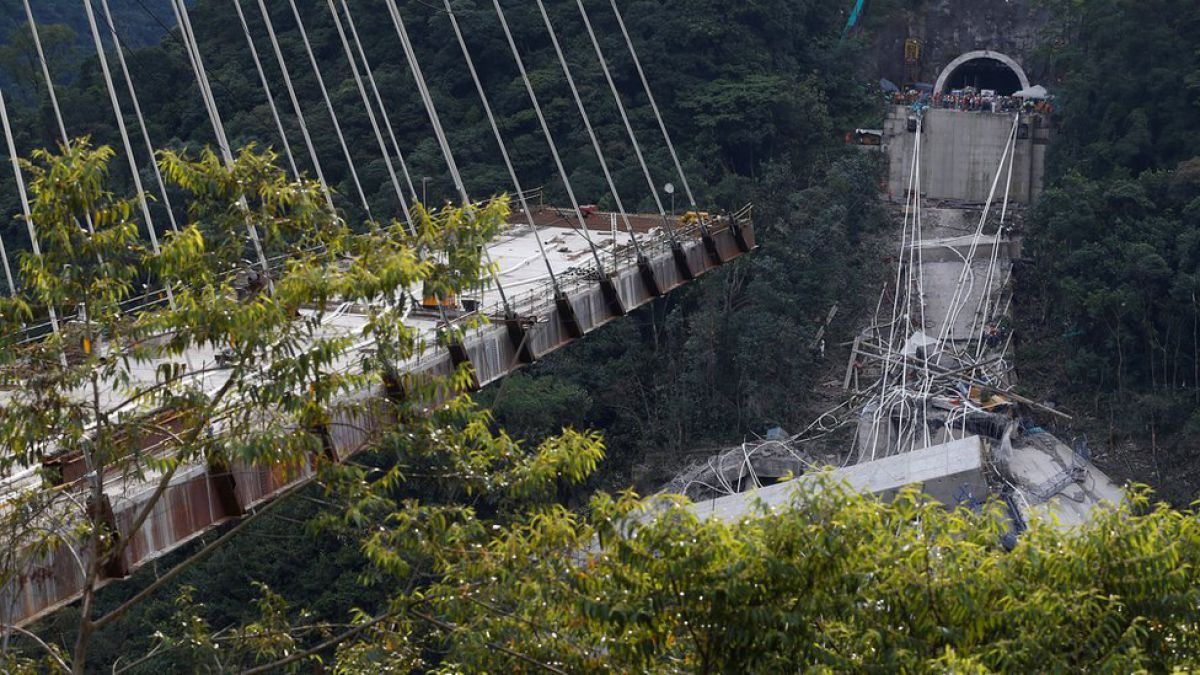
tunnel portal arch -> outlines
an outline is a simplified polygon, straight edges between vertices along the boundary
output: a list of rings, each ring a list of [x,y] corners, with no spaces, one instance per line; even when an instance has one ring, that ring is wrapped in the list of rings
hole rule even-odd
[[[1022,67],[1012,58],[1002,53],[989,50],[977,50],[963,54],[952,61],[941,71],[934,89],[934,93],[941,93],[946,89],[952,89],[967,85],[984,84],[980,88],[994,89],[1002,95],[1010,95],[1020,90],[1029,88],[1030,82]]]

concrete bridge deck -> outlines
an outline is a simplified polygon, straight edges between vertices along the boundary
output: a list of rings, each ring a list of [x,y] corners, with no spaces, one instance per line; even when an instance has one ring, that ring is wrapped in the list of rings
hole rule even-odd
[[[588,241],[572,227],[538,228],[569,307],[557,302],[531,229],[512,228],[488,246],[501,282],[520,321],[521,345],[515,342],[495,288],[464,298],[479,303],[475,315],[460,317],[461,322],[481,316],[491,320],[467,331],[459,354],[435,346],[439,320],[411,314],[405,323],[418,331],[431,347],[398,367],[412,374],[449,375],[467,358],[481,387],[621,317],[601,289]],[[131,539],[108,581],[121,578],[224,522],[235,519],[313,477],[313,465],[213,467],[198,463],[178,469],[144,525],[132,531],[133,518],[151,499],[162,475],[146,467],[117,467],[106,479],[105,494],[111,505],[113,525],[121,538]],[[10,550],[0,571],[11,575],[0,589],[0,623],[24,624],[75,600],[82,590],[87,549],[77,543],[48,554]],[[665,232],[647,227],[637,234],[592,231],[625,311],[649,303],[655,296],[635,258],[631,236],[637,236],[661,293],[688,282]],[[346,394],[344,410],[329,425],[333,456],[340,461],[368,448],[380,432],[395,424],[380,384]],[[706,236],[693,226],[676,231],[691,275],[699,276],[755,247],[753,225],[747,220],[714,226]],[[48,519],[48,524],[66,533],[83,515],[77,505],[84,494],[83,467],[63,466],[67,484],[53,489],[60,501],[59,515]],[[18,494],[47,489],[40,467],[30,467],[14,475],[0,478],[0,517],[13,515],[10,503]],[[329,316],[322,328],[329,335],[354,335],[362,328],[367,316],[348,304]],[[216,389],[225,380],[220,370],[211,370],[217,355],[211,350],[196,350],[188,355],[205,389]],[[341,356],[339,368],[355,370],[372,344],[364,340]],[[135,377],[152,384],[157,362],[151,359],[137,365]],[[120,391],[109,391],[105,398],[115,406]]]

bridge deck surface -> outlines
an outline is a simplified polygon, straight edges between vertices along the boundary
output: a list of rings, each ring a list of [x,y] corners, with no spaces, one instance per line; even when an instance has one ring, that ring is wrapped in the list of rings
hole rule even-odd
[[[131,542],[122,555],[121,568],[129,572],[175,549],[219,523],[234,518],[312,476],[312,464],[290,467],[232,466],[225,470],[224,488],[213,467],[198,463],[178,469],[144,525],[133,530],[134,516],[147,505],[162,474],[143,466],[133,473],[121,467],[106,475],[105,494],[111,503],[116,530]],[[527,323],[528,346],[536,358],[569,343],[538,244],[531,229],[516,227],[497,238],[487,247],[513,311]],[[28,557],[14,584],[0,588],[0,622],[22,624],[75,599],[83,586],[80,561],[86,560],[86,550]],[[617,318],[603,298],[588,240],[572,227],[540,227],[549,263],[584,335]],[[392,419],[367,402],[382,398],[381,384],[345,393],[330,425],[334,456],[341,460],[365,448]],[[590,235],[626,309],[634,309],[655,297],[644,283],[630,233],[592,231]],[[504,325],[487,321],[468,329],[462,343],[481,387],[524,365]],[[739,241],[728,225],[713,229],[709,248],[692,228],[678,233],[690,271],[699,276],[721,262],[734,259],[753,246],[753,227],[746,222],[740,230],[749,242]],[[431,347],[399,366],[401,371],[447,375],[456,367],[447,351],[433,340],[441,322],[432,314],[410,313],[404,321]],[[649,228],[636,235],[662,292],[685,283],[665,232]],[[0,516],[11,511],[10,502],[16,495],[45,489],[37,466],[0,478]],[[187,354],[199,386],[211,391],[220,387],[229,373],[216,368],[216,350],[202,347]],[[368,315],[348,303],[325,317],[322,335],[360,335]],[[463,299],[477,301],[476,315],[459,318],[502,318],[504,307],[492,284]],[[338,359],[337,367],[350,371],[360,366],[362,354],[373,346],[364,338]],[[133,386],[152,384],[161,358],[136,364]],[[118,405],[128,393],[126,387],[105,391],[106,405]],[[60,489],[63,493],[82,494],[84,482],[77,480]],[[220,490],[233,491],[238,511],[228,513],[229,496]]]

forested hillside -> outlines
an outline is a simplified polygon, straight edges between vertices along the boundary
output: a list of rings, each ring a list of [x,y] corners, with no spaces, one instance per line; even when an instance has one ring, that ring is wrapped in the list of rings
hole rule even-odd
[[[68,82],[77,77],[77,68],[91,47],[90,31],[81,3],[74,0],[29,0],[36,21],[46,26],[41,36],[51,65]],[[27,100],[33,100],[35,79],[31,67],[36,63],[32,40],[21,0],[11,0],[0,5],[0,83],[15,87],[18,95]],[[132,48],[157,44],[174,24],[168,0],[107,0],[121,39]]]
[[[1183,671],[1195,669],[1200,648],[1195,627],[1200,540],[1196,514],[1157,507],[1135,490],[1125,506],[1072,535],[1037,523],[1007,552],[998,513],[949,512],[904,493],[889,505],[828,489],[799,497],[789,508],[734,526],[698,520],[686,511],[644,521],[641,502],[617,491],[646,476],[648,457],[733,441],[773,424],[803,424],[818,372],[812,339],[834,302],[843,307],[828,342],[856,326],[855,308],[874,299],[887,215],[879,202],[876,157],[844,148],[840,131],[878,123],[878,102],[864,83],[863,38],[839,39],[850,3],[843,0],[627,0],[621,3],[701,204],[715,210],[755,202],[759,251],[477,396],[495,417],[474,409],[465,397],[429,416],[402,405],[413,421],[353,464],[324,466],[320,485],[289,499],[95,635],[80,671],[150,673],[240,670],[366,672],[790,672]],[[1052,0],[1061,38],[1046,47],[1060,84],[1061,130],[1050,185],[1028,224],[1018,309],[1022,384],[1142,439],[1200,426],[1194,411],[1200,394],[1200,288],[1200,126],[1200,9],[1185,0]],[[505,174],[438,1],[400,1],[470,191],[480,197],[506,190]],[[236,145],[281,147],[237,19],[227,0],[199,0],[192,18],[225,122]],[[551,202],[563,196],[488,0],[454,1],[526,185],[544,185]],[[427,178],[430,203],[453,198],[451,186],[389,21],[377,3],[352,4],[416,181]],[[170,37],[129,54],[155,142],[193,154],[213,139],[179,42]],[[510,19],[582,200],[612,206],[533,2],[511,0]],[[323,0],[298,2],[375,213],[395,215],[398,209]],[[623,193],[642,210],[652,205],[572,2],[555,0],[550,8]],[[269,3],[322,162],[355,229],[364,229],[348,172],[286,2]],[[114,145],[114,123],[94,60],[70,47],[71,31],[45,26],[59,41],[60,88],[70,133]],[[33,673],[62,666],[81,621],[74,605],[30,628],[50,646],[16,634],[0,655]],[[57,142],[45,95],[26,57],[4,62],[27,92],[16,101],[17,143],[24,153]],[[605,2],[588,2],[636,126],[653,139],[654,120]],[[195,547],[100,592],[92,615],[103,617]],[[4,240],[17,247],[23,237],[9,176],[0,183]],[[283,88],[254,3],[243,2],[280,104]],[[675,180],[665,147],[645,141],[657,180]],[[1168,453],[1178,475],[1196,463],[1189,443]],[[310,172],[295,118],[285,110],[289,137]],[[113,190],[128,191],[127,166],[112,160]],[[170,22],[160,3],[130,21]],[[604,434],[574,434],[556,441],[564,424]],[[875,13],[914,2],[872,2]],[[57,224],[80,239],[68,216]]]
[[[818,370],[811,344],[833,303],[841,303],[840,321],[852,326],[854,307],[873,293],[877,240],[889,221],[876,196],[880,170],[873,157],[844,149],[840,130],[877,123],[881,112],[861,77],[863,43],[839,40],[847,9],[841,0],[774,0],[750,4],[695,0],[668,2],[622,2],[623,11],[702,208],[736,208],[754,201],[761,251],[692,289],[671,296],[479,397],[495,406],[498,422],[532,442],[568,425],[601,430],[606,437],[607,460],[590,485],[565,496],[573,502],[598,485],[621,488],[643,475],[647,453],[672,453],[732,441],[775,424],[791,427],[807,423],[806,402]],[[288,506],[283,524],[271,520],[185,577],[214,626],[244,621],[256,611],[254,580],[265,582],[290,600],[336,622],[352,608],[378,602],[356,583],[366,564],[354,539],[313,541],[288,524],[315,514],[310,502]],[[414,0],[400,4],[471,193],[485,195],[506,190],[506,175],[445,16],[432,3]],[[489,1],[454,3],[526,187],[545,185],[549,202],[565,199]],[[227,2],[202,0],[192,15],[220,108],[234,143],[281,147],[239,23]],[[452,197],[451,184],[392,27],[382,10],[354,4],[356,21],[416,183],[426,176],[430,203]],[[509,17],[581,201],[612,204],[535,5],[508,2]],[[195,150],[213,138],[177,38],[128,54],[152,136],[158,144]],[[300,10],[375,214],[397,214],[397,205],[324,1],[302,0]],[[653,207],[573,2],[551,2],[550,10],[626,202],[643,211]],[[324,169],[348,214],[359,217],[348,172],[286,3],[268,3]],[[599,1],[588,6],[657,180],[678,182],[610,9]],[[83,62],[80,81],[58,87],[72,134],[91,134],[97,143],[118,143],[112,115],[94,60]],[[102,634],[93,654],[108,663],[133,644],[147,646],[155,626],[172,619],[174,590],[164,589],[145,609]],[[243,3],[298,159],[311,172],[257,8]],[[19,148],[50,147],[57,139],[43,92],[18,111]],[[23,224],[6,219],[5,242],[21,243]],[[70,632],[71,609],[52,618],[50,631]],[[15,195],[5,188],[0,195],[7,213],[16,213]],[[119,585],[108,591],[108,604],[131,591]],[[118,158],[112,171],[118,183],[126,171]]]
[[[839,39],[845,8],[837,0],[775,1],[747,5],[693,0],[682,3],[632,2],[623,11],[702,208],[714,210],[756,202],[764,252],[696,293],[673,299],[579,350],[584,362],[603,356],[628,372],[550,365],[554,376],[600,378],[569,383],[587,390],[589,406],[572,405],[581,422],[609,430],[612,443],[683,449],[714,437],[733,438],[769,423],[797,423],[811,365],[810,339],[835,300],[854,302],[849,290],[861,282],[862,238],[887,222],[874,197],[877,168],[860,156],[841,157],[840,130],[875,121],[880,112],[857,75],[863,44]],[[469,191],[480,196],[508,190],[507,177],[446,19],[430,2],[400,3]],[[480,0],[455,4],[525,186],[546,186],[548,201],[566,201],[490,3]],[[452,186],[393,30],[381,8],[362,7],[354,15],[418,189],[434,204],[452,196]],[[222,114],[234,142],[281,147],[240,24],[225,2],[199,2],[193,19]],[[581,202],[613,205],[535,6],[518,2],[509,9],[511,22]],[[325,2],[310,0],[298,3],[374,213],[396,215],[399,209]],[[130,55],[152,138],[173,148],[211,143],[211,131],[177,39]],[[654,208],[573,2],[550,3],[552,16],[626,203],[645,212]],[[353,217],[362,216],[344,159],[286,3],[269,4],[326,175],[339,191],[338,203]],[[658,182],[678,181],[610,9],[597,2],[590,11]],[[111,145],[118,142],[110,108],[94,64],[85,64],[79,84],[60,88],[69,130]],[[259,13],[247,2],[247,15],[301,167],[309,165]],[[55,128],[45,105],[25,108],[17,123],[21,149],[54,145]],[[7,219],[4,239],[21,245],[23,225]],[[524,381],[516,381],[502,408],[519,404]],[[15,192],[4,190],[1,207],[16,214]]]
[[[1195,437],[1200,428],[1200,299],[1200,24],[1200,5],[1176,1],[1100,0],[1086,3],[1054,2],[1057,40],[1045,50],[1061,80],[1061,130],[1052,148],[1049,187],[1034,212],[1025,246],[1034,262],[1024,275],[1020,316],[1024,322],[1025,344],[1018,358],[1023,377],[1097,422],[1089,427],[1095,444],[1117,449],[1130,439],[1136,450],[1111,457],[1115,469],[1153,483],[1184,503],[1194,498],[1200,471]]]

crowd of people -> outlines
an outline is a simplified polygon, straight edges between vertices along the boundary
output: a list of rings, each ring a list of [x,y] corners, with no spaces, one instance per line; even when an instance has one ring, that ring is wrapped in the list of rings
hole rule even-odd
[[[999,95],[993,90],[967,87],[933,94],[914,88],[904,91],[896,91],[891,94],[892,103],[899,105],[917,106],[966,111],[1003,113],[1022,112],[1048,115],[1053,112],[1053,102],[1047,99],[1036,99]]]

